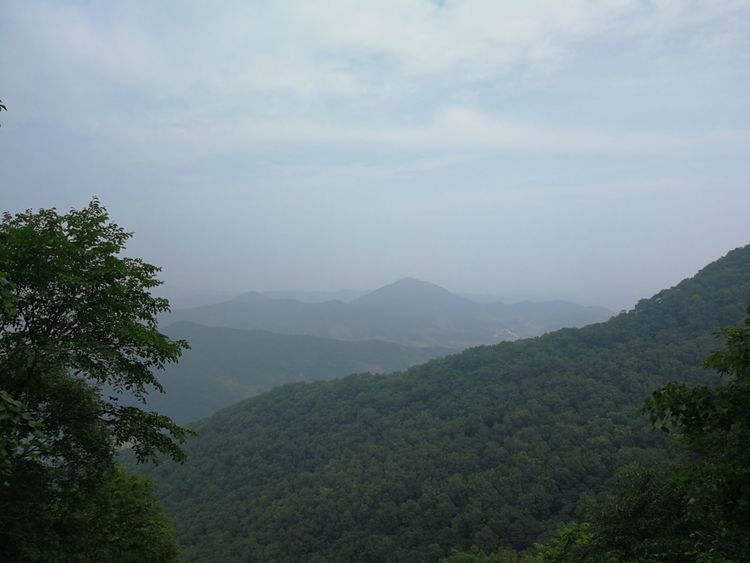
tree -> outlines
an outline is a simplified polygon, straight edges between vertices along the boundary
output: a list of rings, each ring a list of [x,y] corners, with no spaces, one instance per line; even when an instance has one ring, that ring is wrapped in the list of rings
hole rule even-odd
[[[655,427],[675,436],[685,450],[685,460],[668,466],[631,468],[620,476],[606,501],[594,512],[591,524],[584,523],[586,535],[578,538],[572,537],[566,529],[542,553],[548,557],[542,561],[682,561],[689,562],[750,561],[750,305],[744,327],[730,327],[717,330],[717,334],[725,338],[725,348],[710,354],[703,365],[716,369],[725,378],[720,386],[690,386],[673,382],[657,390],[646,402],[643,409]]]
[[[706,560],[750,560],[750,305],[744,327],[729,327],[716,330],[725,340],[725,349],[714,351],[705,362],[705,366],[716,369],[724,379],[723,384],[716,387],[703,386],[693,387],[673,383],[655,392],[644,407],[654,425],[667,432],[676,433],[686,448],[693,452],[694,459],[677,469],[672,476],[673,490],[679,491],[682,509],[677,516],[682,522],[692,545],[691,555],[698,555]]]
[[[72,499],[65,519],[58,522],[56,526],[57,534],[28,550],[26,555],[29,559],[39,561],[140,563],[147,562],[159,563],[178,561],[179,551],[172,528],[160,504],[153,498],[151,481],[143,476],[129,474],[119,467],[108,469],[94,493]]]
[[[0,467],[0,545],[21,560],[36,541],[49,544],[61,534],[59,523],[113,482],[113,452],[126,445],[132,449],[138,461],[155,460],[161,453],[181,461],[184,457],[180,447],[189,433],[165,416],[121,403],[120,399],[129,393],[144,404],[150,390],[164,391],[153,372],[178,359],[187,343],[171,340],[157,330],[157,315],[169,308],[168,302],[149,293],[158,283],[158,268],[139,260],[120,256],[131,234],[110,221],[106,209],[94,198],[87,207],[60,215],[54,208],[3,215],[0,227],[0,367]],[[75,532],[79,535],[89,533],[87,524]]]
[[[106,384],[117,392],[99,405],[98,417],[111,434],[113,448],[129,443],[140,460],[154,457],[159,451],[181,460],[182,454],[177,444],[185,439],[186,432],[167,418],[119,404],[118,395],[126,390],[143,402],[151,387],[164,391],[153,372],[178,359],[187,342],[173,341],[157,331],[156,315],[169,309],[167,300],[152,296],[149,291],[161,283],[154,277],[160,269],[137,259],[118,257],[131,235],[110,221],[106,211],[95,198],[86,208],[60,215],[53,209],[21,213],[15,216],[5,213],[0,224],[0,266],[12,288],[12,307],[6,308],[0,318],[0,364],[3,370],[1,387],[29,405],[37,405],[39,418],[49,420],[55,397],[50,396],[48,386],[69,380],[69,385],[99,389]]]

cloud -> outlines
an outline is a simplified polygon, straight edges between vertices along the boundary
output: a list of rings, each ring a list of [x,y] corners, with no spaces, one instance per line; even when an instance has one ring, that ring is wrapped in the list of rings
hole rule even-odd
[[[0,96],[10,109],[1,116],[0,153],[3,157],[3,205],[7,208],[80,205],[95,192],[117,213],[117,220],[138,233],[134,253],[166,266],[172,278],[248,289],[247,279],[266,287],[310,284],[309,253],[296,247],[334,248],[332,260],[313,264],[321,288],[352,284],[367,286],[403,275],[416,256],[429,256],[435,267],[424,275],[436,281],[481,275],[485,287],[504,288],[510,271],[522,284],[557,280],[556,263],[574,278],[597,280],[601,288],[649,277],[655,290],[652,265],[711,246],[693,265],[747,239],[749,124],[746,95],[750,88],[750,7],[746,0],[400,0],[312,2],[308,0],[177,0],[109,2],[74,0],[6,0],[0,13]],[[597,256],[588,269],[562,264],[570,254]]]
[[[641,154],[645,155],[704,154],[714,151],[750,151],[750,128],[715,128],[687,133],[667,130],[630,131],[618,129],[587,128],[539,121],[531,122],[508,117],[499,117],[476,108],[461,106],[445,106],[438,109],[428,121],[414,124],[361,124],[310,118],[256,117],[168,122],[156,124],[147,119],[129,123],[115,122],[110,128],[121,133],[120,143],[133,146],[148,140],[146,150],[172,146],[186,158],[231,152],[251,152],[260,148],[291,146],[310,146],[349,149],[370,150],[384,147],[413,151],[491,151],[546,154]]]
[[[579,41],[605,36],[629,37],[634,42],[709,23],[722,37],[732,31],[724,22],[743,8],[741,3],[726,0],[713,2],[616,0],[530,0],[525,2],[485,0],[434,2],[423,0],[340,1],[320,3],[297,0],[285,2],[219,2],[209,5],[199,2],[140,2],[94,4],[73,2],[13,2],[5,21],[10,40],[23,49],[31,47],[34,59],[45,59],[59,71],[102,79],[153,102],[174,97],[200,96],[203,104],[235,102],[243,96],[275,92],[292,98],[351,97],[382,92],[389,87],[400,93],[411,83],[441,76],[461,80],[491,80],[515,68],[551,64],[575,50]],[[717,34],[701,39],[709,45],[722,44]]]
[[[443,2],[404,0],[315,2],[292,0],[285,2],[158,2],[100,3],[12,1],[1,22],[7,48],[0,49],[0,58],[11,91],[2,94],[14,111],[38,121],[107,140],[127,151],[191,158],[266,145],[382,146],[429,150],[464,149],[540,152],[610,152],[681,153],[732,145],[748,147],[747,123],[703,123],[694,108],[702,109],[716,92],[696,93],[690,73],[708,84],[713,64],[747,58],[749,11],[740,0],[697,2],[689,0],[532,0],[520,2],[450,0]],[[667,114],[682,103],[684,114],[695,114],[695,127],[676,129],[668,123],[648,123],[649,112]],[[525,105],[520,94],[508,94],[537,70],[547,76],[525,88],[537,99]],[[708,56],[683,69],[681,49],[696,49]],[[546,106],[571,107],[569,115],[545,115]],[[660,61],[650,88],[644,74],[653,60]],[[624,109],[643,118],[628,124]],[[502,94],[514,104],[506,107],[495,101]],[[628,62],[621,53],[631,51],[640,54]],[[590,104],[577,102],[592,91]],[[628,48],[611,48],[621,40]]]

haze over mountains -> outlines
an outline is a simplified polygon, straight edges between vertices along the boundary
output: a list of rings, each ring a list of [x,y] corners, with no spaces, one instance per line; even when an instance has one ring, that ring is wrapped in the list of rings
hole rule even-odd
[[[597,490],[623,466],[665,459],[667,442],[634,412],[649,394],[668,381],[717,382],[716,374],[701,367],[708,352],[720,345],[712,332],[718,326],[739,326],[750,297],[750,246],[735,250],[674,287],[639,302],[633,310],[596,325],[553,332],[542,337],[475,348],[392,375],[357,375],[336,381],[286,385],[222,411],[194,426],[200,435],[187,445],[188,465],[167,464],[147,471],[155,477],[158,493],[174,520],[186,561],[438,561],[454,550],[481,549],[490,554],[500,548],[524,549],[551,536],[562,525],[581,515]],[[363,301],[397,307],[386,288]]]
[[[608,318],[612,312],[602,308],[581,306],[561,301],[539,303],[525,302],[508,305],[499,302],[481,303],[452,293],[434,284],[407,278],[371,292],[246,292],[219,303],[175,311],[161,319],[166,332],[171,338],[187,340],[191,346],[178,363],[168,366],[160,377],[167,394],[151,393],[148,403],[149,408],[170,416],[180,423],[194,421],[240,400],[289,382],[332,379],[359,372],[378,373],[398,371],[469,346],[535,335],[565,326],[579,326]],[[350,300],[322,300],[335,295]],[[206,298],[211,293],[203,292],[192,296]]]
[[[305,563],[479,563],[750,562],[750,245],[750,63],[750,0],[470,1],[201,2],[6,0],[0,17],[0,562]]]
[[[190,344],[190,350],[185,351],[178,364],[169,364],[158,378],[167,390],[166,394],[152,393],[149,398],[148,407],[172,418],[179,423],[190,422],[212,414],[219,409],[282,384],[293,382],[332,379],[359,372],[378,373],[398,371],[440,356],[447,355],[452,350],[435,347],[409,347],[385,341],[342,341],[314,336],[277,334],[266,331],[212,327],[181,321],[166,328],[164,332],[174,339],[186,339]]]
[[[382,340],[412,346],[436,346],[457,349],[538,335],[564,327],[576,327],[605,320],[613,313],[602,307],[581,306],[561,301],[539,303],[523,302],[513,304],[481,303],[459,296],[428,282],[405,278],[345,303],[339,300],[307,302],[296,299],[275,299],[259,292],[249,292],[219,303],[174,311],[162,319],[165,325],[183,320],[210,326],[262,330],[283,334],[303,334],[343,340]]]

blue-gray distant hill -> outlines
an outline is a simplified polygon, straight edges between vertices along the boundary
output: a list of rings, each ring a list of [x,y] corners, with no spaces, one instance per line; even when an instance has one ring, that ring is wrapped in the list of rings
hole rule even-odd
[[[219,409],[282,384],[293,382],[331,379],[354,373],[384,373],[400,370],[452,352],[445,348],[430,347],[416,348],[383,341],[366,341],[350,342],[305,335],[283,335],[263,331],[204,326],[186,322],[180,322],[167,327],[164,332],[174,339],[186,339],[192,348],[185,352],[178,364],[169,365],[158,377],[166,390],[166,394],[152,393],[149,398],[148,408],[171,417],[179,423],[189,422],[212,414]]]
[[[601,307],[588,307],[560,301],[535,303],[525,302],[512,304],[498,303],[481,304],[450,292],[432,283],[406,278],[345,303],[341,301],[305,302],[294,299],[275,299],[258,292],[250,292],[221,303],[174,311],[165,318],[166,322],[189,321],[205,325],[261,330],[284,334],[303,334],[343,340],[382,340],[412,346],[439,346],[457,349],[534,336],[565,327],[578,327],[608,319],[613,312]]]

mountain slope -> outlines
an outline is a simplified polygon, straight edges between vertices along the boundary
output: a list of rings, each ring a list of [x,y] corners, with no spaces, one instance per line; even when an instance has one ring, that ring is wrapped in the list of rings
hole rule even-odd
[[[447,355],[451,350],[438,348],[412,348],[381,341],[348,342],[303,335],[283,335],[262,331],[252,331],[206,326],[183,322],[168,326],[164,332],[174,339],[186,339],[192,347],[186,351],[178,364],[169,365],[159,378],[166,389],[166,394],[152,393],[148,402],[148,408],[169,416],[180,424],[208,416],[221,408],[279,385],[291,382],[338,378],[354,372],[384,373],[403,369],[439,356]]]
[[[439,346],[456,349],[537,335],[566,326],[578,326],[607,319],[612,313],[604,308],[564,304],[565,314],[560,314],[561,302],[507,305],[498,303],[481,305],[430,283],[407,278],[381,288],[347,303],[335,300],[322,302],[304,302],[292,299],[273,299],[266,295],[250,292],[226,302],[189,309],[177,310],[164,317],[163,322],[188,321],[205,325],[269,331],[284,334],[305,334],[344,340],[383,340],[411,346]]]
[[[501,547],[524,548],[552,533],[561,523],[575,519],[587,502],[587,496],[625,464],[663,458],[663,442],[634,412],[649,393],[669,380],[706,381],[716,377],[701,367],[702,359],[716,344],[713,327],[740,324],[750,297],[750,246],[736,250],[677,286],[640,302],[633,310],[596,326],[563,330],[534,339],[476,348],[390,376],[352,376],[338,381],[287,385],[229,408],[195,426],[200,436],[187,447],[189,461],[185,466],[163,465],[153,471],[158,493],[173,518],[187,561],[436,561],[454,549],[468,550],[474,545],[488,552]]]

